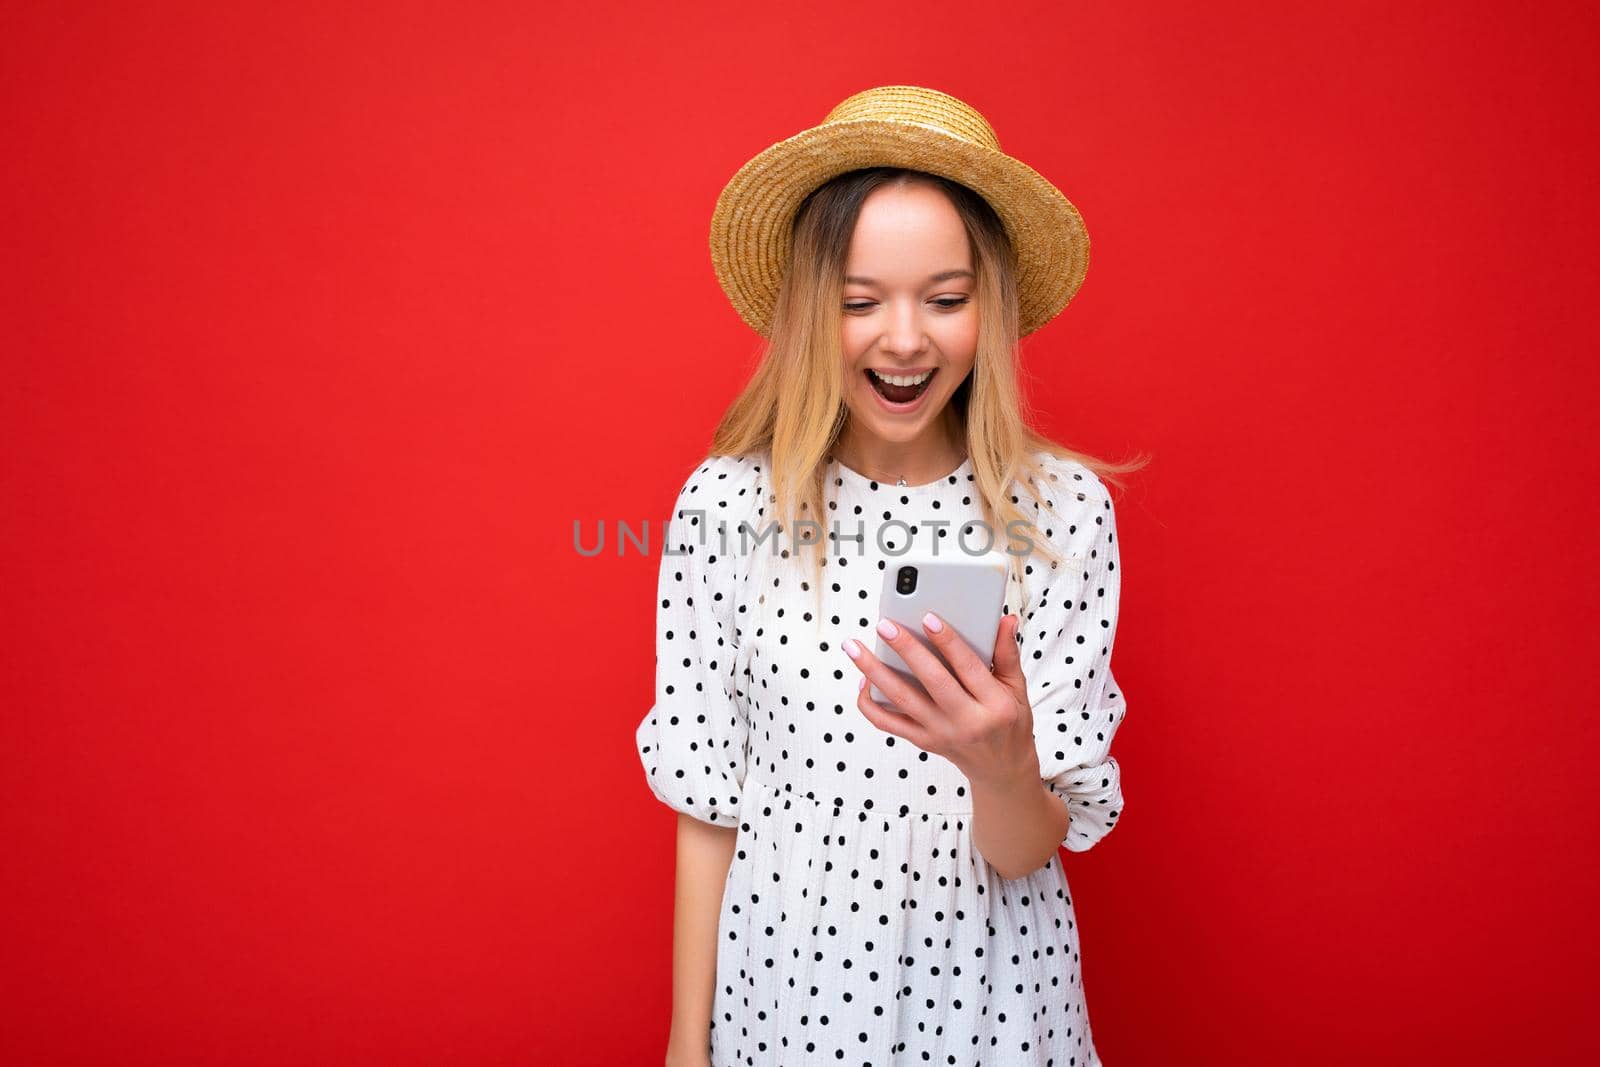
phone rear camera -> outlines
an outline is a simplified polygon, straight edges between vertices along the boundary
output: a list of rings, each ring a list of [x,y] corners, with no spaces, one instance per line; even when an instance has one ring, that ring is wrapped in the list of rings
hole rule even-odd
[[[912,592],[916,589],[917,575],[916,567],[908,565],[900,568],[898,572],[896,588],[898,593],[904,595]]]

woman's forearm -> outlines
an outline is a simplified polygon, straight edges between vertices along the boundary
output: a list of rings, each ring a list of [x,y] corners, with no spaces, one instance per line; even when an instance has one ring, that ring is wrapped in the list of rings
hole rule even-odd
[[[1006,783],[984,784],[970,781],[973,806],[973,845],[996,872],[1006,879],[1021,878],[1047,864],[1065,837],[1071,817],[1063,802],[1036,776],[1024,775]]]
[[[678,816],[674,913],[672,1018],[669,1047],[706,1052],[714,992],[720,905],[736,841],[736,829],[713,826],[680,812]]]

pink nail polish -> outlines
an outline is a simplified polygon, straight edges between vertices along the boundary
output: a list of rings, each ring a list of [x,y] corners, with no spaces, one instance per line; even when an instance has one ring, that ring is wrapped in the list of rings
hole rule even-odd
[[[931,632],[937,633],[943,630],[943,623],[932,612],[924,614],[923,622],[927,629]]]
[[[860,646],[853,638],[847,638],[843,643],[844,650],[853,660],[859,658],[860,652]]]
[[[892,621],[884,617],[878,622],[877,627],[878,632],[887,639],[894,639],[898,634],[898,629]]]

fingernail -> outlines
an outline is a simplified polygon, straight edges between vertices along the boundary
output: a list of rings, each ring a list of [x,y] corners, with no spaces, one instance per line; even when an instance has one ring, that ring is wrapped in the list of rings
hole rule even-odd
[[[843,647],[845,651],[853,660],[859,658],[861,649],[858,643],[852,638],[847,638],[843,643]]]
[[[894,639],[899,633],[898,629],[892,621],[886,618],[882,618],[877,625],[878,632],[888,639]]]
[[[939,620],[937,616],[930,612],[925,614],[922,621],[928,630],[935,633],[941,632],[943,628],[943,623]]]
[[[867,685],[867,678],[863,677],[860,681],[858,688],[858,690],[864,690]]]

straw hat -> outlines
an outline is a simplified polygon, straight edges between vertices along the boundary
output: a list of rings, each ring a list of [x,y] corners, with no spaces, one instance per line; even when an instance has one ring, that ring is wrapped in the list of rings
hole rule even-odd
[[[1080,287],[1088,264],[1089,240],[1079,212],[1054,185],[1022,162],[1003,153],[993,129],[978,111],[948,94],[917,86],[893,85],[874,88],[852,95],[835,107],[820,124],[770,146],[741,167],[720,193],[711,222],[710,251],[717,278],[740,316],[762,336],[768,336],[776,296],[791,253],[793,217],[804,198],[821,184],[843,173],[867,167],[898,166],[934,173],[968,186],[991,204],[1004,224],[1017,256],[1020,332],[1025,335],[1041,327],[1063,309]]]

